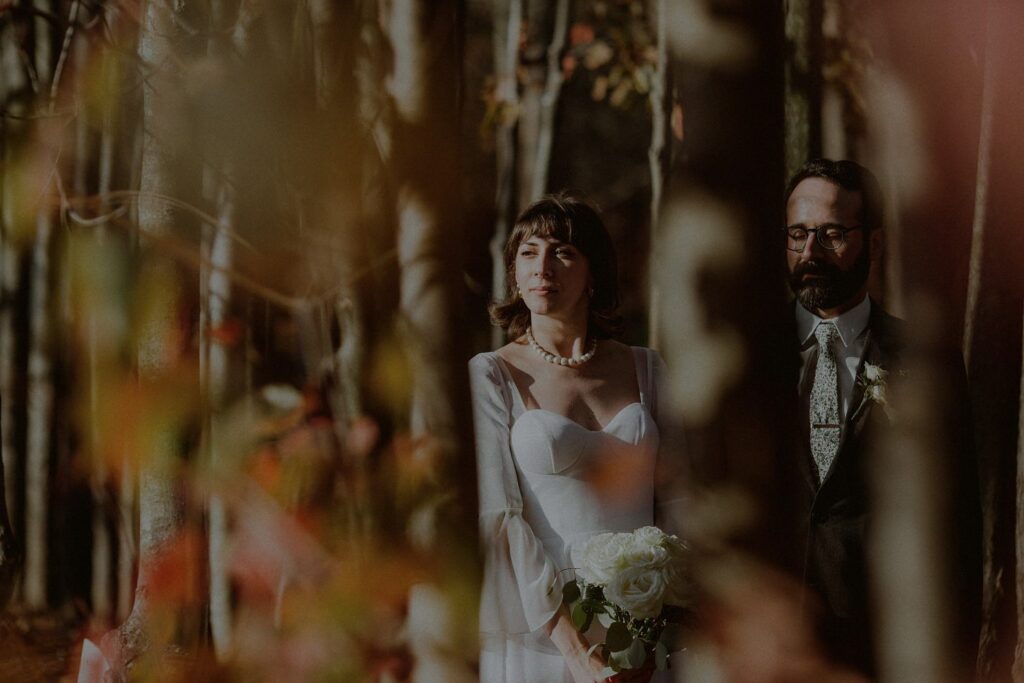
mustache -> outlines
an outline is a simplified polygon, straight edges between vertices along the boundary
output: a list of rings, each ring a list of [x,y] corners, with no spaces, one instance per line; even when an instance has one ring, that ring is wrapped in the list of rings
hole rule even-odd
[[[798,264],[794,267],[791,274],[794,279],[798,279],[805,275],[813,275],[827,277],[841,275],[842,271],[839,267],[832,263],[816,261],[813,260]]]

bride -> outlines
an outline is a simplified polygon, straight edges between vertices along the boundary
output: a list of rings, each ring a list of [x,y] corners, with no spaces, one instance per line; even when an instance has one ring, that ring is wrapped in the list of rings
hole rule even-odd
[[[627,346],[611,339],[619,324],[616,258],[610,238],[597,212],[581,200],[562,195],[544,198],[525,210],[517,220],[504,252],[509,285],[507,299],[491,306],[492,321],[507,330],[511,342],[496,351],[477,355],[470,363],[476,431],[481,530],[487,558],[481,604],[481,680],[490,683],[586,683],[606,681],[651,681],[651,667],[604,678],[605,661],[589,645],[604,640],[598,624],[585,634],[577,632],[561,602],[563,583],[572,580],[579,550],[587,537],[607,531],[629,531],[654,523],[655,471],[659,442],[656,419],[661,360],[652,349]]]

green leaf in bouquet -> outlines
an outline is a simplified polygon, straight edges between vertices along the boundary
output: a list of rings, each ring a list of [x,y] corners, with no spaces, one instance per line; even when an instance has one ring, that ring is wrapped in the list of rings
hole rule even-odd
[[[656,645],[655,650],[655,666],[658,671],[666,671],[669,667],[669,650],[663,642],[659,641]]]
[[[579,602],[574,605],[571,612],[571,617],[573,625],[578,631],[583,632],[589,629],[593,615],[586,610],[583,603]]]
[[[609,649],[615,652],[622,651],[629,647],[633,639],[631,634],[625,624],[618,622],[613,622],[608,628],[605,641]]]
[[[562,591],[563,601],[567,604],[571,604],[579,600],[581,593],[578,585],[575,581],[571,581],[564,584]]]
[[[678,624],[668,622],[662,631],[657,642],[664,644],[666,648],[669,652],[673,651],[677,649],[682,636],[682,627]]]
[[[647,657],[647,651],[643,640],[637,637],[629,646],[625,653],[625,662],[628,668],[635,669],[639,669],[643,667]]]

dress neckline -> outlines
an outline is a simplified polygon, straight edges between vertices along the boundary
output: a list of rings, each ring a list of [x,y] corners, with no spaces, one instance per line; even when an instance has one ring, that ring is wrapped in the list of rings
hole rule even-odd
[[[513,415],[513,423],[527,413],[536,411],[546,413],[562,419],[589,433],[607,433],[607,431],[625,411],[633,406],[638,405],[642,408],[646,408],[646,401],[647,389],[641,380],[645,375],[640,365],[640,360],[642,349],[638,347],[630,347],[633,356],[635,377],[639,395],[639,400],[631,402],[625,405],[611,418],[604,425],[597,429],[591,429],[563,414],[543,408],[528,408],[505,360],[495,351],[490,352],[496,361],[515,402],[518,402],[520,410],[518,415]]]
[[[610,434],[609,430],[626,411],[634,407],[644,408],[642,401],[634,401],[624,406],[603,426],[597,429],[591,429],[566,416],[556,412],[541,408],[524,409],[515,421],[516,423],[527,414],[532,413],[541,413],[553,416],[586,432],[593,434]]]

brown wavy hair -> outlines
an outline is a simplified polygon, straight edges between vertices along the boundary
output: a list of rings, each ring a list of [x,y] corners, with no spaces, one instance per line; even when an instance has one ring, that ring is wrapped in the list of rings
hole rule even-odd
[[[506,270],[506,291],[503,299],[493,301],[489,308],[492,323],[505,329],[510,339],[517,339],[524,334],[530,323],[530,311],[518,293],[515,281],[515,261],[518,248],[522,242],[536,236],[557,240],[573,245],[587,258],[594,292],[589,301],[588,335],[597,339],[613,338],[620,329],[622,320],[618,312],[619,300],[617,257],[608,231],[595,208],[582,199],[565,193],[543,197],[524,210],[517,218],[504,250],[504,263]]]

